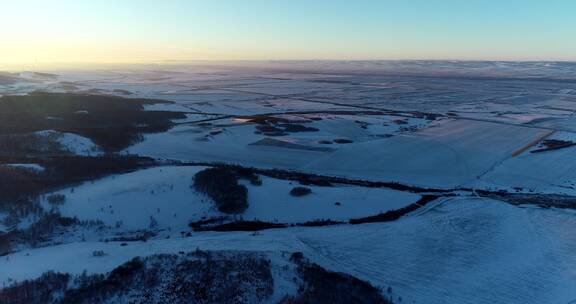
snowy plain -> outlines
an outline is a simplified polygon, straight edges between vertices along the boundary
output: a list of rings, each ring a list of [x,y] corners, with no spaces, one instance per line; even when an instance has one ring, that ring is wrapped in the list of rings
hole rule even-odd
[[[120,175],[115,175],[93,182],[88,182],[76,187],[65,189],[46,195],[61,194],[66,197],[66,202],[57,208],[62,215],[87,220],[101,220],[108,226],[116,227],[118,231],[135,231],[153,228],[170,229],[177,233],[188,229],[189,222],[226,215],[217,211],[210,199],[192,188],[194,175],[205,167],[177,166],[179,167],[157,167]],[[246,220],[260,220],[284,223],[303,223],[308,221],[329,219],[338,221],[367,216],[402,208],[417,201],[421,197],[415,194],[385,189],[369,188],[341,185],[330,187],[308,186],[313,192],[309,195],[295,198],[289,194],[290,190],[300,184],[282,180],[264,177],[259,187],[241,180],[248,188],[249,207],[240,217]],[[50,207],[48,201],[43,201],[46,208]],[[151,221],[155,222],[155,227],[150,227]]]
[[[477,196],[476,190],[523,192],[545,197],[550,194],[576,195],[575,146],[532,154],[544,139],[576,141],[576,71],[573,65],[560,63],[465,62],[411,62],[266,63],[274,68],[244,63],[237,66],[166,66],[128,67],[96,71],[55,71],[51,78],[30,72],[16,75],[18,80],[0,83],[0,95],[21,95],[36,91],[95,94],[167,100],[174,103],[147,105],[145,110],[186,112],[188,118],[174,122],[174,127],[163,133],[143,134],[142,141],[120,152],[159,160],[202,162],[204,166],[160,166],[107,177],[43,194],[41,204],[50,209],[49,194],[65,194],[65,202],[56,207],[62,215],[84,220],[100,220],[112,229],[83,241],[66,236],[54,237],[61,243],[46,247],[20,249],[0,257],[0,280],[3,286],[38,277],[45,271],[104,273],[137,256],[196,250],[262,251],[273,259],[298,250],[325,268],[350,274],[384,289],[389,287],[407,303],[570,303],[576,300],[575,214],[572,209],[541,208],[533,205],[513,205]],[[321,227],[294,227],[251,232],[190,232],[189,222],[221,216],[209,199],[190,188],[194,174],[211,163],[225,163],[264,169],[277,169],[376,182],[396,182],[401,185],[443,189],[472,189],[453,193],[391,222],[354,225],[346,224]],[[324,219],[343,221],[400,209],[417,201],[423,193],[357,185],[335,184],[331,187],[310,186],[312,194],[295,198],[288,194],[298,182],[263,176],[261,187],[241,181],[248,189],[249,208],[238,218],[283,223],[296,223]],[[51,139],[72,155],[101,156],[101,149],[90,140],[71,133],[46,130],[36,134]],[[313,132],[290,132],[277,137],[257,132],[260,124],[248,121],[253,117],[283,119],[318,130]],[[99,239],[152,229],[159,234],[145,242],[106,242]],[[41,172],[43,167],[32,161],[3,163],[13,169]],[[107,253],[102,257],[92,256],[98,249]]]

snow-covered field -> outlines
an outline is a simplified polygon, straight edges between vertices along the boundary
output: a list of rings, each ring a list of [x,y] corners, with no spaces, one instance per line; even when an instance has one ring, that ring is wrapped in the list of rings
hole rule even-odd
[[[367,188],[352,186],[338,185],[331,187],[306,186],[312,190],[311,194],[301,197],[294,197],[289,194],[290,190],[299,184],[270,178],[263,178],[263,186],[254,186],[246,183],[249,190],[248,197],[250,205],[243,215],[244,219],[254,219],[293,223],[299,223],[322,219],[328,219],[339,221],[369,216],[388,211],[402,208],[417,201],[420,196],[415,194],[379,188]]]
[[[567,211],[512,207],[498,201],[455,199],[423,215],[406,218],[395,223],[358,226],[347,229],[330,228],[309,231],[299,239],[328,259],[359,277],[375,283],[389,285],[400,294],[419,303],[568,303],[576,298],[574,287],[574,268],[576,260],[573,254],[576,244],[572,231],[576,224],[573,212]]]
[[[466,120],[454,120],[445,122],[409,135],[404,135],[363,143],[340,150],[307,166],[305,170],[363,179],[394,181],[431,187],[446,188],[454,187],[475,179],[504,160],[513,156],[513,154],[549,131],[515,126],[503,126],[494,123]]]
[[[102,220],[106,226],[116,227],[116,231],[161,230],[169,230],[177,233],[188,230],[188,224],[193,221],[225,215],[217,211],[210,199],[194,190],[192,184],[194,176],[203,167],[158,167],[121,175],[117,175],[45,195],[62,194],[66,196],[65,202],[57,207],[62,216],[77,217],[81,220]],[[308,186],[312,191],[311,195],[296,197],[289,195],[290,190],[300,184],[287,181],[264,177],[259,187],[240,181],[247,186],[249,207],[240,217],[246,220],[258,220],[285,223],[301,223],[309,221],[326,219],[337,220],[345,220],[373,215],[391,210],[399,209],[413,203],[419,199],[419,195],[392,190],[341,185],[330,187]],[[47,209],[51,207],[46,200],[44,204]]]
[[[543,148],[536,145],[525,151],[516,157],[508,159],[473,183],[472,187],[491,189],[508,189],[513,188],[518,192],[541,193],[559,193],[571,195],[575,195],[576,178],[575,167],[576,169],[575,147],[571,146],[556,150],[552,150],[539,153],[533,153],[533,151]],[[545,140],[562,140],[571,142],[576,139],[576,133],[573,133],[561,131],[549,134]]]
[[[136,66],[94,71],[73,70],[0,74],[0,96],[28,94],[35,91],[103,95],[164,100],[172,103],[146,104],[144,113],[163,111],[186,113],[165,131],[134,134],[134,144],[118,152],[97,146],[91,139],[54,128],[32,133],[40,141],[18,143],[24,154],[7,153],[10,145],[0,147],[9,157],[0,160],[0,174],[2,191],[10,191],[11,183],[32,176],[58,179],[57,167],[44,166],[46,159],[59,156],[41,150],[45,145],[69,157],[92,157],[136,155],[159,161],[153,166],[51,189],[36,199],[32,194],[24,200],[0,203],[0,237],[19,227],[22,236],[13,247],[0,239],[0,289],[21,280],[37,278],[46,271],[105,273],[136,256],[204,250],[259,251],[274,261],[274,274],[281,289],[295,288],[283,266],[289,253],[298,251],[325,268],[350,274],[403,298],[401,303],[569,303],[576,301],[575,208],[559,209],[522,205],[516,206],[478,196],[484,190],[536,194],[545,206],[548,194],[576,195],[576,138],[576,69],[569,63],[461,62],[295,62],[256,63]],[[192,189],[193,175],[217,162],[261,169],[279,169],[285,175],[260,175],[262,186],[240,179],[247,189],[248,208],[241,214],[229,215],[219,212],[211,198]],[[252,232],[197,232],[188,227],[190,222],[220,218],[288,224],[325,220],[344,222],[338,225],[317,227],[290,227]],[[51,212],[82,221],[101,221],[107,228],[54,229],[44,242],[27,243],[27,229]],[[381,214],[411,206],[426,194],[437,194],[440,198],[412,212],[378,223],[351,225],[348,220]],[[329,186],[306,185],[312,192],[299,198],[289,192],[301,183],[284,176],[297,173],[343,178]],[[546,147],[546,139],[569,144],[564,147],[533,153]],[[148,230],[156,233],[146,241],[128,241],[133,236]],[[36,213],[19,218],[17,201]],[[200,162],[203,166],[184,165],[177,162]],[[2,134],[11,145],[13,134]],[[109,241],[117,237],[126,237],[121,241]],[[426,192],[441,189],[448,192]]]
[[[576,229],[575,213],[568,211],[514,207],[502,202],[478,199],[455,199],[446,201],[425,213],[390,223],[316,228],[298,228],[264,231],[257,234],[247,233],[195,233],[191,237],[143,242],[130,242],[126,247],[117,242],[94,242],[76,243],[24,251],[0,259],[0,281],[5,282],[36,277],[44,271],[51,270],[79,273],[83,271],[103,273],[135,256],[195,250],[238,250],[282,252],[302,251],[314,261],[327,268],[350,273],[377,286],[389,286],[407,302],[422,303],[568,303],[576,298],[576,291],[573,287],[576,263],[573,253],[576,248],[576,239],[570,231]],[[108,254],[104,257],[94,257],[91,253],[96,250],[102,250]]]

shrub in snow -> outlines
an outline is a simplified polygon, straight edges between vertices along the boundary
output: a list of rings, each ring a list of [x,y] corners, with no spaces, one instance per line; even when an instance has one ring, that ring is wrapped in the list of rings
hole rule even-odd
[[[300,304],[308,303],[325,304],[365,303],[366,304],[370,303],[391,304],[391,301],[383,297],[377,288],[366,282],[347,274],[329,271],[316,264],[309,262],[301,252],[295,252],[290,256],[290,261],[297,265],[297,271],[300,277],[301,281],[298,295],[294,297],[288,297],[280,303],[287,303]]]
[[[5,255],[11,252],[12,250],[11,242],[10,242],[8,234],[1,234],[0,232],[0,256]]]
[[[379,222],[384,222],[396,220],[406,214],[424,206],[430,202],[435,200],[440,196],[434,195],[423,195],[418,201],[412,204],[402,208],[393,210],[390,210],[386,212],[371,216],[361,218],[351,219],[349,221],[350,224],[359,224]]]
[[[51,272],[47,272],[37,279],[28,281],[21,282],[14,286],[6,288],[0,288],[0,304],[43,304],[62,303],[58,299],[58,293],[62,293],[67,287],[70,282],[70,276],[71,275]]]
[[[298,226],[311,227],[318,227],[332,225],[341,224],[342,222],[335,221],[328,219],[319,219],[315,220],[309,221],[302,223],[298,224]]]
[[[280,129],[276,127],[269,125],[259,125],[255,127],[257,128],[256,129],[261,132],[267,133],[276,132],[282,132],[282,129]]]
[[[241,220],[212,226],[211,225],[193,228],[197,231],[217,231],[221,232],[232,231],[257,231],[276,228],[284,228],[288,226],[285,224],[265,222],[257,220],[253,221],[248,221]]]
[[[312,192],[310,188],[304,187],[295,187],[290,191],[290,195],[297,197],[299,197],[307,195],[311,193]]]
[[[93,251],[92,255],[95,257],[102,257],[106,255],[106,253],[102,250],[95,250],[97,251]]]
[[[197,173],[194,178],[194,188],[198,191],[206,194],[212,198],[218,210],[224,213],[231,213],[235,214],[244,212],[248,208],[247,195],[247,188],[243,185],[238,185],[238,177],[231,169],[225,168],[209,168]]]
[[[232,174],[236,175],[238,179],[243,179],[247,180],[253,185],[259,186],[262,185],[262,181],[260,176],[256,174],[250,169],[244,168],[240,168],[228,167],[228,169]]]
[[[368,283],[346,274],[329,271],[308,261],[300,251],[291,255],[290,260],[295,267],[282,266],[283,275],[290,276],[299,287],[296,293],[286,294],[287,290],[280,288],[274,291],[275,279],[272,274],[272,266],[280,266],[262,254],[252,253],[213,252],[197,250],[187,253],[154,255],[144,258],[136,258],[119,266],[107,274],[87,274],[73,275],[49,272],[36,279],[25,281],[0,289],[0,304],[46,304],[91,303],[155,303],[159,304],[186,303],[206,303],[237,304],[278,302],[274,295],[283,296],[279,302],[283,304],[294,303],[340,304],[351,303],[378,303],[387,304],[392,302],[384,298],[379,290]]]
[[[348,139],[334,139],[333,142],[335,143],[342,144],[346,144],[353,143],[353,141]]]
[[[150,219],[149,228],[153,230],[158,228],[158,223],[156,219],[152,216],[150,216]]]
[[[65,200],[66,200],[66,196],[62,194],[52,194],[47,197],[47,201],[52,205],[60,205],[64,204]]]
[[[75,276],[65,274],[47,273],[36,279],[16,284],[0,290],[0,304],[28,304],[109,303],[155,303],[159,304],[186,303],[220,303],[224,304],[249,303],[265,303],[273,295],[274,284],[269,261],[258,255],[246,254],[221,254],[200,251],[177,255],[157,255],[145,258],[136,258],[116,268],[108,274],[96,275],[83,274]]]

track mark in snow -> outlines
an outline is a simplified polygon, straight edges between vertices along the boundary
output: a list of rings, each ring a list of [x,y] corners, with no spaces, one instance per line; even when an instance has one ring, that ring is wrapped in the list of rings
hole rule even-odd
[[[535,139],[529,143],[512,153],[512,157],[514,157],[518,156],[526,151],[535,145],[554,134],[556,132],[555,130],[551,130],[551,131]]]

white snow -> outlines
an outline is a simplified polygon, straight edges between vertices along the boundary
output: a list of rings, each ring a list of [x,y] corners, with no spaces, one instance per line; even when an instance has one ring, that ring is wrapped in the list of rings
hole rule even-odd
[[[82,220],[101,219],[106,225],[114,227],[121,222],[121,230],[131,231],[150,228],[152,216],[160,229],[188,229],[187,225],[192,220],[199,220],[202,216],[210,214],[213,204],[191,188],[192,178],[196,172],[202,169],[193,167],[158,167],[120,175],[116,175],[68,189],[57,192],[66,195],[66,202],[58,208],[63,216],[75,216]]]
[[[122,231],[132,231],[150,229],[151,217],[157,224],[154,229],[171,230],[175,232],[188,231],[190,222],[221,215],[209,198],[192,189],[193,176],[205,167],[157,167],[109,177],[57,192],[66,196],[65,204],[57,207],[63,216],[76,217],[82,220],[101,220],[108,226],[116,227],[117,223],[122,223],[116,229]],[[353,218],[363,217],[401,208],[413,203],[419,199],[419,195],[391,190],[340,185],[329,187],[307,186],[312,190],[311,194],[301,197],[295,197],[288,194],[292,188],[300,185],[296,183],[266,177],[262,177],[263,182],[262,186],[255,186],[243,180],[239,181],[247,186],[249,207],[244,213],[237,216],[247,220],[261,220],[285,223],[301,223],[309,221],[327,219],[343,221]],[[47,209],[49,203],[44,202]]]
[[[538,129],[467,120],[454,120],[441,123],[412,134],[404,135],[347,146],[306,166],[305,170],[309,171],[363,179],[391,181],[433,187],[445,188],[454,187],[473,180],[533,141],[549,131]]]
[[[16,168],[20,168],[34,172],[42,172],[46,169],[44,167],[38,164],[34,164],[26,163],[28,164],[21,163],[23,164],[7,164],[3,166],[6,166]]]
[[[576,195],[576,147],[530,154],[539,140],[552,133],[551,139],[576,140],[575,65],[561,62],[523,62],[387,61],[383,62],[342,62],[236,63],[243,67],[162,65],[95,71],[59,71],[57,80],[23,74],[27,79],[0,84],[0,95],[24,94],[35,91],[115,94],[130,98],[166,99],[176,103],[147,105],[146,110],[184,111],[188,113],[178,126],[164,133],[144,135],[144,141],[123,151],[157,158],[238,164],[263,168],[275,168],[374,181],[386,181],[440,188],[462,187],[514,190],[515,186],[536,194],[557,193]],[[179,232],[189,230],[188,221],[220,215],[208,198],[190,188],[193,176],[202,167],[161,167],[108,177],[56,192],[66,194],[66,202],[59,208],[63,215],[88,220],[99,219],[113,227],[83,242],[71,232],[51,239],[61,245],[20,251],[0,258],[0,281],[4,284],[34,278],[46,271],[104,273],[135,256],[196,250],[244,250],[266,252],[274,262],[273,273],[278,289],[296,291],[279,253],[300,251],[317,263],[333,270],[349,273],[382,288],[392,287],[394,294],[403,297],[402,303],[528,303],[573,303],[576,299],[576,213],[571,210],[541,209],[534,206],[514,206],[498,201],[467,197],[438,200],[394,222],[357,225],[277,229],[258,232],[195,233],[184,239]],[[337,185],[330,187],[309,186],[313,194],[296,198],[287,194],[297,183],[264,177],[262,187],[243,182],[249,189],[249,206],[242,218],[292,223],[318,219],[342,220],[370,215],[403,207],[418,199],[418,195],[384,189]],[[271,138],[303,147],[328,147],[323,152],[270,145],[252,145],[269,136],[255,133],[255,126],[226,116],[273,113],[284,118],[308,120],[307,126],[318,128],[319,132],[297,133]],[[75,134],[46,131],[36,133],[61,144],[62,150],[81,155],[101,155],[100,149],[88,139]],[[124,247],[116,242],[96,242],[123,233],[148,228],[155,221],[161,234],[147,242],[130,242]],[[420,112],[452,115],[436,122],[406,116]],[[25,170],[43,170],[37,163],[8,164]],[[353,140],[350,144],[320,144],[338,138]],[[91,256],[94,250],[103,250],[108,254],[101,258]],[[357,111],[382,111],[377,115],[366,115]],[[197,123],[208,119],[211,125]]]
[[[53,270],[78,274],[85,270],[92,274],[106,272],[135,256],[196,250],[238,250],[287,252],[300,251],[319,264],[333,270],[346,272],[384,288],[390,287],[408,303],[549,303],[568,303],[576,298],[576,277],[573,271],[576,266],[576,236],[570,232],[576,229],[576,219],[573,213],[555,209],[521,208],[491,200],[455,198],[416,216],[409,216],[395,222],[318,228],[301,228],[270,230],[257,233],[194,233],[193,237],[151,240],[147,242],[131,242],[123,248],[119,243],[88,242],[68,244],[19,252],[0,259],[0,281],[8,283],[9,279],[20,280],[37,277],[44,271]],[[93,250],[103,250],[108,256],[97,258],[92,256]]]
[[[298,150],[288,148],[250,145],[266,136],[254,134],[254,125],[236,123],[218,125],[224,132],[215,136],[207,134],[213,129],[194,126],[179,126],[166,133],[146,135],[144,141],[128,149],[127,152],[160,158],[230,163],[267,168],[295,169],[308,172],[340,176],[348,178],[398,182],[423,186],[445,188],[454,187],[473,181],[546,134],[551,130],[466,119],[444,120],[412,133],[398,133],[400,125],[393,125],[392,119],[388,119],[389,126],[374,127],[362,128],[354,121],[328,117],[320,121],[315,121],[308,126],[319,128],[319,132],[302,132],[274,138],[298,144],[331,149],[335,152],[325,152]],[[355,142],[349,144],[319,145],[320,140],[332,141],[336,138],[349,138]],[[377,138],[376,134],[391,134],[395,136],[385,138]],[[417,127],[423,122],[413,121],[406,125]],[[363,120],[374,125],[375,121]]]
[[[419,195],[386,189],[338,185],[331,187],[304,186],[313,190],[311,194],[300,197],[292,197],[289,193],[292,188],[301,185],[271,178],[263,177],[263,186],[254,186],[244,181],[248,188],[249,207],[243,214],[243,219],[256,219],[270,221],[297,223],[321,219],[328,219],[338,221],[345,221],[349,219],[370,216],[388,211],[402,208],[417,201],[420,197]],[[335,205],[337,201],[341,205]]]
[[[564,193],[574,195],[576,194],[576,146],[538,153],[531,153],[527,152],[506,161],[484,176],[478,182],[473,184],[477,187],[482,188],[490,187],[497,188],[524,188],[524,191]],[[575,133],[557,132],[547,139],[575,140],[576,136]]]
[[[87,138],[71,133],[60,132],[52,130],[46,130],[40,131],[34,133],[35,135],[49,139],[56,142],[60,144],[62,150],[78,155],[84,155],[93,156],[101,154],[100,148],[91,140]]]

